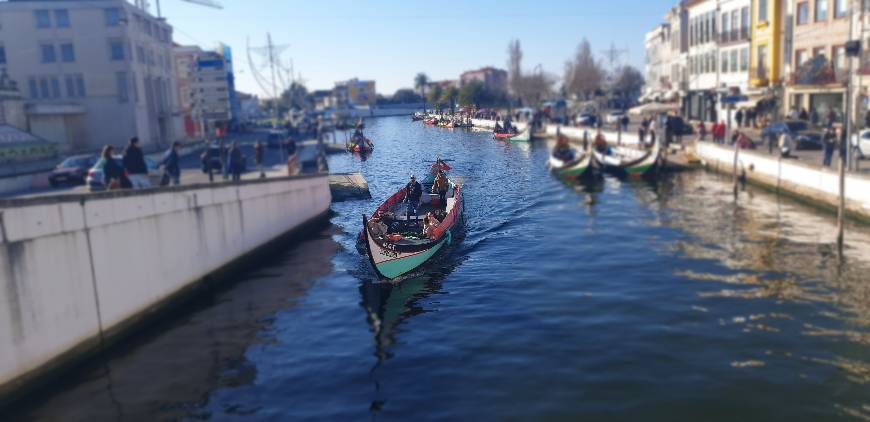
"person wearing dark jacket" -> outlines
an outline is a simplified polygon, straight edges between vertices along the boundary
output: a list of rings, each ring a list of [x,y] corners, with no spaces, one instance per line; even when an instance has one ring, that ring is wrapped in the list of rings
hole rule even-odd
[[[148,176],[148,171],[143,152],[139,146],[139,141],[137,137],[132,137],[124,152],[122,162],[127,175],[134,189],[149,188],[151,185]]]
[[[174,185],[179,185],[181,173],[179,153],[181,146],[180,142],[174,142],[171,148],[164,154],[161,164],[164,168],[164,172],[161,183],[164,186],[169,184],[170,182]]]
[[[409,217],[412,215],[417,216],[417,209],[420,199],[422,196],[422,188],[419,182],[417,182],[415,176],[412,175],[409,182],[405,188],[405,196],[404,200],[407,204],[406,216]]]
[[[265,178],[265,174],[263,168],[263,146],[261,142],[257,141],[254,145],[254,155],[255,163],[260,174],[259,178]]]
[[[244,168],[244,158],[240,148],[235,140],[233,142],[230,149],[228,155],[229,156],[228,163],[228,167],[232,175],[232,180],[236,182],[240,180],[241,174]]]
[[[124,178],[124,170],[113,157],[114,147],[110,145],[106,145],[102,150],[101,157],[96,167],[102,167],[103,171],[103,183],[106,189],[118,189],[123,187],[122,182]]]

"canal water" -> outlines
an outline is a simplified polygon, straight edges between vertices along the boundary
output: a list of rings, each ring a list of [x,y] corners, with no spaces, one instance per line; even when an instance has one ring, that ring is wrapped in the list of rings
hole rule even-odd
[[[26,420],[504,420],[870,420],[870,229],[848,226],[848,243],[841,255],[835,246],[834,216],[751,187],[732,198],[730,180],[699,171],[664,176],[656,183],[608,178],[579,186],[564,185],[548,174],[546,145],[498,142],[485,132],[428,128],[404,118],[369,120],[367,131],[377,149],[368,159],[343,154],[329,159],[332,171],[361,171],[368,179],[374,199],[334,204],[332,224],[237,277],[239,282],[215,292],[79,370],[59,378],[55,386],[12,409],[11,418]],[[438,156],[448,159],[465,187],[466,237],[429,266],[392,284],[378,284],[369,264],[353,247],[362,217]]]

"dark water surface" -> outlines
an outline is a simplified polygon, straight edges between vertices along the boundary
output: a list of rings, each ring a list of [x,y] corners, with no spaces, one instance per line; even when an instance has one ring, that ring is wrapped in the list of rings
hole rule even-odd
[[[545,144],[517,145],[494,141],[488,133],[441,130],[397,118],[368,121],[368,133],[378,148],[366,162],[349,155],[330,159],[333,171],[363,171],[375,200],[334,204],[333,225],[240,277],[239,283],[133,340],[104,359],[58,381],[56,390],[21,405],[12,416],[16,419],[71,420],[249,419],[254,420],[795,420],[870,419],[870,229],[849,226],[849,242],[842,259],[834,246],[834,217],[755,189],[744,190],[735,203],[728,180],[701,171],[667,176],[657,183],[610,179],[576,189],[562,184],[547,174]],[[419,175],[435,155],[455,160],[453,174],[465,180],[466,238],[435,263],[393,285],[378,285],[367,261],[353,249],[361,217],[403,184],[411,171]]]

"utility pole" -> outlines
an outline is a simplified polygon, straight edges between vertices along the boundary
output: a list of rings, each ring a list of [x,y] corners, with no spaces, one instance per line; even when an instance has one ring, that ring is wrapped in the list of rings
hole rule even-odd
[[[852,109],[853,85],[853,68],[854,58],[860,55],[861,49],[861,42],[852,40],[854,25],[854,1],[850,1],[849,14],[850,27],[849,34],[850,40],[846,43],[845,52],[848,63],[848,75],[845,108],[845,137],[840,140],[839,191],[838,217],[837,220],[837,243],[841,249],[844,242],[845,211],[845,175],[848,162],[847,156],[851,155],[850,146],[853,114]]]

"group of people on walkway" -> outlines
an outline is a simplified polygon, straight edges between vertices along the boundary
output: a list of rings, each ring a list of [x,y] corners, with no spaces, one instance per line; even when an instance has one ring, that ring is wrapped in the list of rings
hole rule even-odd
[[[103,177],[103,186],[108,190],[121,189],[140,189],[152,187],[149,175],[149,168],[137,137],[133,137],[128,142],[119,161],[113,145],[105,145],[101,152],[100,158],[95,167],[102,169]],[[165,152],[160,164],[164,169],[160,184],[165,185],[172,184],[176,185],[180,184],[180,154],[181,146],[180,142],[174,142],[170,148]]]

